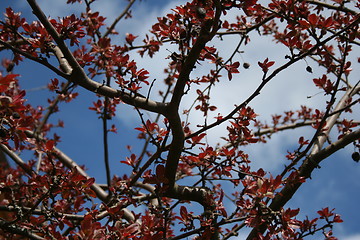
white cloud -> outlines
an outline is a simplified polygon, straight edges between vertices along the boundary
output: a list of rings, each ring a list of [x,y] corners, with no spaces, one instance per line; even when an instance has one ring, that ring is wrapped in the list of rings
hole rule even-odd
[[[281,73],[262,90],[260,95],[250,104],[260,116],[259,118],[269,120],[272,113],[280,113],[285,110],[297,109],[301,105],[307,105],[320,108],[322,107],[324,96],[315,94],[319,91],[312,85],[312,78],[319,77],[321,69],[311,61],[308,62],[314,70],[314,74],[310,74],[305,71],[306,63],[302,61]],[[248,70],[240,68],[240,74],[234,74],[232,82],[225,79],[216,84],[211,96],[211,103],[217,106],[218,110],[208,118],[208,122],[213,122],[212,116],[219,112],[224,115],[230,112],[235,104],[240,104],[252,93],[261,82],[261,72],[256,62],[263,60],[267,57],[271,60],[275,60],[276,64],[270,69],[274,69],[284,62],[284,48],[274,43],[268,38],[259,37],[254,33],[249,44],[239,50],[245,51],[241,56],[237,55],[234,61],[248,62],[252,65]],[[293,137],[301,134],[310,135],[311,129],[300,129],[296,131],[290,131],[286,134],[278,134],[273,136],[269,144],[259,144],[245,149],[252,157],[254,169],[261,167],[268,171],[279,169],[285,162],[285,154],[292,141],[298,141]],[[168,1],[160,8],[145,8],[138,5],[133,11],[134,18],[123,21],[118,27],[119,35],[114,37],[122,41],[125,33],[130,32],[142,39],[159,16],[163,16],[171,11],[170,9],[184,1]],[[158,99],[156,95],[157,91],[162,88],[163,68],[167,62],[166,58],[170,53],[166,49],[172,51],[174,46],[168,45],[151,59],[134,56],[140,68],[144,67],[150,71],[150,78],[157,80],[151,95],[152,98]],[[38,0],[46,15],[53,17],[61,16],[78,11],[84,7],[77,4],[67,6],[64,1],[46,0]],[[100,0],[93,11],[99,10],[110,22],[122,11],[125,1],[116,1],[116,6],[113,0]],[[118,115],[122,122],[131,125],[140,123],[137,113],[128,106],[120,106]],[[214,40],[222,56],[229,56],[236,45],[239,38],[235,37],[224,37],[224,41]],[[214,146],[226,132],[226,126],[224,125],[209,131],[208,142]],[[333,190],[333,181],[326,186],[319,186],[319,191],[315,193],[317,198],[328,198],[327,194]],[[194,92],[198,86],[194,86],[184,98],[182,109],[191,105],[194,98]],[[194,113],[189,117],[193,128],[196,124],[204,122],[204,118],[201,113]],[[204,64],[195,69],[191,76],[200,76],[207,73],[208,67]],[[345,235],[339,239],[352,240],[360,240],[360,234],[355,235]],[[16,1],[16,4],[24,4],[22,9],[28,8],[26,1]],[[341,188],[335,197],[336,201],[340,196]],[[308,100],[307,95],[316,95]],[[139,4],[148,4],[151,0]],[[233,13],[227,17],[234,18]],[[360,72],[354,66],[355,71]],[[358,111],[357,120],[360,113]]]
[[[170,10],[177,5],[183,3],[185,1],[172,0],[174,1],[169,1],[160,8],[148,8],[139,6],[132,11],[133,19],[126,20],[120,29],[118,29],[121,40],[122,42],[125,33],[131,33],[134,35],[139,36],[134,45],[138,44],[139,45],[144,44],[140,41],[145,37],[146,34],[150,34],[149,29],[150,31],[152,25],[156,23],[157,17],[164,16],[172,11]],[[146,68],[150,73],[149,81],[156,79],[155,84],[151,92],[150,97],[155,100],[161,100],[157,94],[160,89],[164,88],[163,81],[164,75],[163,71],[167,61],[166,59],[170,54],[170,52],[173,46],[169,46],[165,47],[152,58],[145,56],[143,58],[134,52],[130,54],[137,63],[138,68]],[[136,111],[127,111],[128,107],[126,106],[119,106],[119,117],[124,124],[129,125],[140,124],[139,117]],[[146,113],[145,118],[154,119],[154,115]],[[146,95],[149,87],[144,86],[143,94]],[[126,111],[126,115],[121,114]]]
[[[321,76],[321,69],[311,61],[300,61],[283,71],[267,84],[260,94],[249,105],[253,107],[261,120],[266,120],[271,124],[271,114],[280,114],[284,111],[299,109],[301,104],[315,108],[324,109],[324,95],[318,94],[319,90],[312,84],[312,79]],[[239,68],[241,74],[234,74],[231,82],[224,77],[212,90],[210,103],[219,107],[207,119],[208,124],[214,121],[213,117],[220,113],[225,116],[233,109],[234,105],[239,105],[252,94],[262,81],[262,73],[257,63],[268,57],[270,61],[276,61],[275,65],[270,69],[269,73],[287,61],[284,57],[288,52],[285,47],[275,43],[268,37],[260,37],[255,32],[250,35],[251,42],[239,49],[245,53],[235,56],[234,61],[249,62],[252,66],[248,69]],[[271,144],[256,145],[248,150],[253,157],[255,166],[261,166],[268,170],[273,170],[283,165],[286,152],[286,148],[298,140],[293,138],[295,132],[290,130],[288,134],[279,134],[270,140]],[[158,90],[165,87],[162,83],[164,76],[162,72],[168,61],[167,58],[175,46],[167,45],[153,58],[134,56],[139,67],[143,67],[150,71],[150,79],[157,79],[151,93],[152,99],[159,100],[157,94]],[[130,20],[125,29],[134,34],[139,35],[139,40],[146,35],[158,16],[163,16],[179,2],[173,1],[161,9],[153,9],[149,11],[141,7],[133,11],[134,20]],[[208,45],[215,45],[219,50],[221,56],[225,57],[230,55],[239,41],[239,36],[224,36],[222,41],[217,38]],[[212,146],[221,141],[220,137],[226,135],[226,124],[208,131],[208,141]],[[207,86],[194,85],[184,98],[179,111],[190,108],[196,96],[195,92],[197,88],[202,89]],[[192,123],[191,127],[195,129],[197,124],[204,124],[204,117],[201,113],[193,111],[188,120]],[[192,78],[208,73],[210,64],[202,62],[191,74]],[[131,115],[127,113],[124,118],[120,116],[123,122],[132,123],[138,118],[137,114]],[[314,74],[307,73],[305,69],[308,63],[313,67]],[[310,135],[311,129],[306,130],[302,129],[296,133]],[[227,15],[228,18],[234,18],[236,13],[232,12]],[[145,95],[148,89],[144,88]],[[221,74],[226,76],[226,71]]]
[[[46,16],[49,16],[56,19],[59,15],[59,17],[66,16],[66,15],[78,13],[84,9],[84,5],[74,4],[70,5],[64,4],[64,1],[54,1],[44,0],[41,0],[37,1],[39,6],[40,6]]]
[[[225,115],[231,111],[235,105],[241,104],[257,87],[261,82],[262,74],[256,62],[263,60],[267,57],[277,63],[270,69],[274,69],[285,62],[284,55],[288,52],[285,48],[273,42],[268,37],[260,37],[255,32],[250,35],[251,39],[250,43],[239,50],[245,52],[235,57],[233,61],[248,62],[252,65],[249,70],[240,68],[240,74],[234,74],[232,82],[223,78],[212,91],[210,103],[219,108],[207,118],[209,124],[218,113]],[[249,104],[260,115],[258,119],[270,121],[272,113],[280,113],[286,110],[293,110],[298,109],[300,105],[308,105],[314,108],[323,108],[323,96],[315,94],[319,91],[312,85],[312,78],[320,76],[315,74],[310,74],[305,71],[306,63],[302,61],[281,73],[268,83],[258,96]],[[119,32],[118,41],[123,41],[124,34],[129,32],[139,36],[137,44],[141,44],[140,40],[148,33],[151,25],[155,23],[157,17],[166,15],[170,9],[186,1],[180,1],[172,0],[159,7],[142,7],[149,5],[148,1],[135,4],[132,12],[133,18],[122,21],[117,28]],[[255,165],[259,164],[270,170],[279,166],[283,163],[285,151],[284,143],[290,144],[294,132],[290,132],[290,135],[282,134],[271,139],[272,144],[258,145],[249,150],[255,161]],[[151,98],[158,100],[157,91],[165,87],[162,83],[164,77],[163,68],[168,62],[167,58],[175,47],[168,44],[152,58],[146,57],[142,58],[135,54],[132,55],[140,68],[145,67],[150,73],[150,80],[157,79],[151,93]],[[39,4],[47,15],[54,17],[58,15],[63,15],[81,10],[85,7],[78,4],[67,5],[60,1],[39,0]],[[125,6],[125,1],[116,2],[109,0],[102,0],[94,4],[94,11],[99,11],[106,17],[108,23],[115,19]],[[222,41],[217,38],[211,43],[218,47],[221,56],[225,57],[230,55],[239,40],[239,36],[224,36]],[[134,111],[129,111],[129,106],[119,106],[119,118],[128,125],[140,124],[138,114]],[[226,124],[208,131],[208,138],[209,144],[215,145],[226,132]],[[180,110],[188,108],[196,97],[195,92],[198,86],[193,86],[189,94],[185,95]],[[194,129],[196,124],[205,122],[202,113],[194,112],[188,117]],[[200,76],[208,73],[209,67],[208,63],[203,63],[192,72],[192,77]],[[227,15],[227,19],[234,19],[237,12],[232,12]],[[317,73],[317,66],[310,61],[309,64],[313,66],[313,70]],[[308,95],[316,95],[311,98],[307,98]],[[143,90],[146,95],[147,88]],[[226,75],[226,71],[221,74]],[[144,117],[153,117],[149,115]]]
[[[360,240],[360,234],[355,234],[357,235],[352,235],[346,236],[346,235],[341,237],[340,239],[347,240]]]

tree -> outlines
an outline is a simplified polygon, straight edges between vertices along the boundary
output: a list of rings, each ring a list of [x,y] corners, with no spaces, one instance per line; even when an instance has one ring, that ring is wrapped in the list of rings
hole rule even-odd
[[[46,15],[35,0],[26,0],[36,20],[32,22],[11,7],[6,8],[5,16],[0,22],[0,50],[8,54],[2,63],[4,70],[0,76],[1,150],[16,164],[11,166],[5,161],[1,172],[0,233],[2,239],[185,239],[190,236],[199,239],[228,239],[250,229],[247,239],[301,239],[321,232],[328,239],[334,239],[331,226],[342,221],[341,217],[328,207],[319,210],[316,218],[299,219],[299,209],[290,209],[286,205],[324,160],[346,146],[354,146],[353,160],[359,161],[360,133],[353,109],[359,106],[359,82],[351,67],[359,59],[355,49],[359,47],[359,2],[335,0],[330,3],[323,1],[269,1],[263,4],[257,1],[209,0],[191,0],[173,9],[165,16],[159,17],[146,36],[136,36],[129,33],[120,41],[116,31],[130,14],[136,0],[129,0],[126,7],[113,22],[107,23],[102,13],[92,10],[96,0],[68,0],[66,4],[83,6],[83,13],[53,18]],[[94,111],[102,123],[103,160],[97,159],[97,165],[104,161],[106,185],[88,174],[85,168],[61,150],[61,137],[57,134],[64,125],[62,121],[55,121],[53,116],[61,116],[61,111],[78,98],[78,91],[91,93],[93,102],[84,107]],[[304,78],[310,79],[324,96],[322,109],[307,106],[273,115],[271,123],[261,122],[251,105],[254,99],[261,98],[263,90],[283,72],[296,66],[305,61]],[[245,147],[266,145],[272,135],[298,128],[308,128],[312,136],[293,135],[295,150],[287,153],[282,173],[273,173],[253,168]],[[109,151],[118,146],[116,137],[109,135],[117,132],[115,117],[119,103],[132,106],[125,111],[135,111],[142,124],[134,129],[143,148],[138,153],[128,146],[129,153],[119,157],[123,172],[111,172]],[[239,81],[241,71],[254,71],[254,79],[240,81],[259,81],[258,87],[242,101],[232,103],[233,109],[224,114],[211,99],[219,84],[226,81]],[[21,81],[29,77],[39,77],[34,70],[20,77],[16,72],[18,67],[28,64],[31,60],[40,68],[47,68],[52,74],[47,86],[51,94],[47,106],[38,107],[27,102],[26,91],[21,88]],[[280,63],[269,58],[265,51],[257,66],[238,60],[246,50],[252,38],[270,39],[287,51]],[[163,63],[164,79],[154,79],[146,67],[138,64],[133,56],[152,57],[163,51],[170,51]],[[219,51],[222,41],[235,35],[239,40],[231,48],[232,54],[225,56]],[[224,128],[219,144],[212,144],[207,139],[216,128]],[[194,111],[202,114],[202,122],[189,122],[188,118]],[[181,104],[190,98],[193,104],[184,111]],[[264,99],[264,104],[271,109],[274,103]],[[153,96],[153,89],[159,89],[159,96]],[[232,13],[237,15],[236,19],[227,18]],[[305,75],[314,72],[317,76]]]

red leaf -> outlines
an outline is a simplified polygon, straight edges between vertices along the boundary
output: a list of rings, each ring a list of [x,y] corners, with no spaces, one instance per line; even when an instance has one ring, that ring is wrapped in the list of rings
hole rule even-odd
[[[196,144],[200,142],[206,135],[206,133],[201,133],[200,135],[192,137],[191,139],[194,145],[195,144]]]
[[[146,129],[142,128],[133,128],[144,133],[146,133]]]
[[[340,216],[341,215],[335,214],[333,221],[333,222],[338,223],[344,222],[343,221]]]
[[[76,182],[83,181],[87,180],[87,178],[78,172],[76,168],[75,169],[73,175],[71,178],[71,181]]]
[[[258,62],[258,64],[262,69],[265,74],[268,70],[268,68],[272,66],[273,64],[274,66],[275,61],[270,61],[270,63],[268,58],[267,58],[263,61],[265,62],[260,63],[262,62]]]
[[[95,183],[95,178],[88,178],[83,185],[84,189],[85,188],[89,187]]]
[[[188,213],[186,207],[182,206],[181,206],[180,210],[180,214],[182,218],[182,219],[186,221],[188,218]]]
[[[54,147],[55,143],[55,141],[53,140],[48,140],[45,145],[45,150],[48,151],[52,151]]]
[[[131,46],[133,42],[138,36],[134,36],[133,34],[128,33],[126,34],[126,38],[127,44],[128,42]]]
[[[332,17],[328,17],[323,23],[323,27],[326,28],[330,27],[333,23],[333,21]]]
[[[186,156],[186,159],[190,160],[190,161],[195,163],[200,161],[200,158],[197,156]]]
[[[308,16],[308,20],[309,22],[312,26],[316,26],[318,22],[319,18],[316,14],[311,14]]]
[[[156,168],[156,176],[159,178],[161,178],[165,176],[165,166],[163,165],[158,165]]]
[[[310,27],[310,25],[308,21],[304,20],[299,20],[298,23],[303,27],[306,29]]]
[[[319,217],[323,219],[324,218],[326,219],[331,216],[334,215],[331,210],[330,212],[328,207],[325,207],[327,208],[323,208],[322,210],[317,211],[317,213],[322,217]]]

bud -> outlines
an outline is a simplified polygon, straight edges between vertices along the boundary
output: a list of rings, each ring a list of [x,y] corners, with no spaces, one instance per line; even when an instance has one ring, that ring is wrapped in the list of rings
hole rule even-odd
[[[360,153],[359,152],[356,152],[352,153],[352,158],[355,162],[359,162],[360,160]]]
[[[197,7],[196,10],[196,14],[197,12],[198,17],[202,19],[206,17],[206,10],[205,9],[201,7]]]
[[[11,72],[13,69],[15,64],[13,64],[15,63],[11,61],[6,68],[6,69],[7,72]]]
[[[246,62],[243,63],[243,68],[248,69],[250,66],[250,64]]]
[[[312,73],[312,69],[309,65],[308,67],[307,65],[306,70],[307,71],[310,73]]]

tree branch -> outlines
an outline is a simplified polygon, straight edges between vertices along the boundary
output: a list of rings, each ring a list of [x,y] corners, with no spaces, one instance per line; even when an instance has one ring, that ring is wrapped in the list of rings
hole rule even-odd
[[[336,10],[341,11],[346,13],[350,13],[354,15],[355,15],[358,13],[355,11],[345,7],[342,5],[337,6],[329,4],[325,2],[322,2],[314,0],[306,0],[306,2],[307,2],[314,5],[324,7],[324,8]]]
[[[92,92],[105,96],[112,98],[116,98],[117,97],[127,104],[147,110],[152,112],[159,113],[163,113],[166,105],[164,103],[152,101],[147,98],[137,94],[127,93],[121,90],[117,90],[99,83],[89,78],[84,71],[84,70],[79,64],[64,41],[56,30],[47,18],[38,5],[35,0],[27,0],[32,9],[34,13],[47,30],[54,40],[65,58],[60,59],[63,61],[67,61],[67,64],[71,67],[66,70],[71,72],[71,76],[66,78],[66,79],[75,83]],[[66,66],[65,62],[62,65]]]
[[[237,111],[246,106],[257,96],[259,95],[261,91],[269,81],[282,71],[290,66],[296,62],[300,61],[314,52],[320,46],[322,46],[339,35],[357,24],[360,20],[360,18],[358,18],[347,26],[336,33],[319,42],[314,46],[307,51],[300,54],[286,63],[274,70],[269,76],[264,79],[253,93],[243,102],[235,108],[227,115],[220,120],[218,120],[212,123],[185,137],[185,139],[189,139],[200,134],[201,133],[206,131],[225,122],[233,117],[233,116]]]
[[[35,62],[39,63],[44,66],[48,68],[54,72],[58,75],[66,79],[71,75],[67,75],[60,70],[49,63],[48,62],[37,57],[32,56],[32,55],[17,48],[12,45],[14,44],[0,40],[1,45],[0,46],[0,51],[3,49],[9,49],[14,52],[19,54]],[[16,46],[26,42],[22,40],[18,42],[15,42],[14,45]]]
[[[314,169],[318,167],[319,163],[337,151],[351,143],[356,140],[360,138],[360,129],[357,130],[346,135],[342,138],[334,143],[321,150],[315,154],[308,157],[305,161],[300,168],[298,172],[300,177],[309,178]],[[276,195],[269,206],[272,211],[278,211],[292,198],[295,193],[300,187],[303,184],[299,182],[300,183],[294,183],[286,184],[282,190],[278,193]],[[257,228],[253,228],[246,240],[254,240],[259,233],[264,233],[266,229],[266,225],[261,225]]]
[[[19,166],[30,176],[33,176],[31,175],[36,174],[32,169],[28,168],[28,167],[22,159],[15,153],[9,149],[6,145],[2,144],[0,144],[0,150],[4,152],[7,155]]]
[[[310,177],[314,169],[318,166],[320,162],[335,152],[351,143],[356,140],[360,138],[360,129],[357,130],[346,135],[342,138],[323,149],[321,149],[323,144],[327,137],[332,127],[335,123],[339,116],[341,112],[330,116],[327,120],[326,131],[318,136],[318,140],[311,152],[311,153],[304,161],[300,167],[298,171],[299,176],[306,179]],[[302,184],[302,182],[294,183],[286,183],[283,189],[278,193],[276,195],[269,206],[272,211],[279,211],[292,197]],[[355,94],[360,90],[360,86],[356,86],[355,88],[350,88],[344,95],[340,100],[334,110],[335,111],[344,108],[348,99]],[[263,224],[258,227],[259,228],[254,228],[248,236],[246,240],[252,240],[256,237],[258,233],[264,233],[267,227]]]
[[[319,163],[334,153],[343,148],[354,141],[360,138],[360,129],[357,130],[346,135],[342,138],[326,147],[315,154],[308,157],[299,169],[299,175],[302,177],[309,178],[313,170],[318,167]],[[282,207],[291,199],[293,195],[302,184],[301,182],[296,184],[286,184],[280,193],[276,195],[269,207],[274,211],[278,211]],[[252,239],[251,237],[247,239]]]
[[[87,175],[87,174],[79,165],[65,154],[57,148],[54,148],[55,152],[55,156],[65,165],[70,169],[76,168],[79,173],[84,176],[88,178],[91,177]],[[109,201],[108,196],[109,196],[98,184],[94,183],[95,184],[92,184],[90,188],[96,193],[97,197],[105,203]],[[134,222],[135,220],[134,216],[133,215],[130,211],[125,208],[121,210],[125,211],[124,212],[124,219],[125,219],[129,222]]]
[[[178,112],[178,108],[184,93],[184,89],[189,79],[189,76],[192,71],[201,52],[205,47],[206,43],[210,41],[214,36],[218,28],[218,24],[221,13],[221,8],[219,4],[217,0],[215,18],[204,22],[199,34],[194,45],[191,49],[189,53],[181,67],[181,71],[175,86],[172,98],[164,114],[169,121],[170,127],[172,131],[172,138],[165,168],[165,175],[168,180],[166,196],[177,199],[197,201],[206,208],[209,204],[204,201],[204,195],[206,191],[201,190],[197,188],[180,186],[175,183],[176,179],[176,173],[180,156],[184,146],[184,134],[180,117]]]
[[[72,68],[76,71],[81,71],[84,73],[81,67],[64,41],[61,36],[50,22],[35,0],[27,0],[27,1],[32,9],[33,10],[33,14],[36,15],[39,20],[43,25],[54,40],[59,47],[62,52]]]
[[[5,230],[11,233],[17,234],[30,239],[38,240],[42,240],[45,239],[33,233],[27,229],[19,226],[13,225],[9,225],[4,221],[0,219],[0,228]]]

